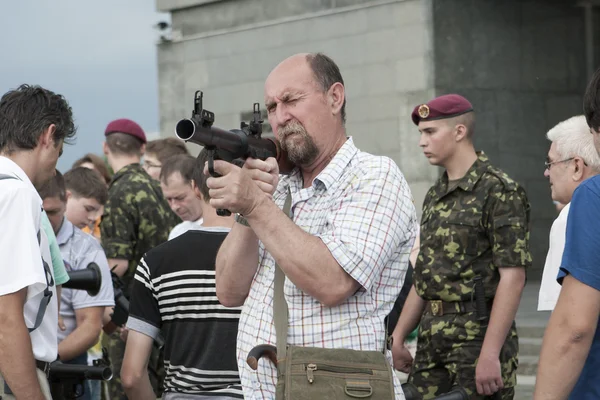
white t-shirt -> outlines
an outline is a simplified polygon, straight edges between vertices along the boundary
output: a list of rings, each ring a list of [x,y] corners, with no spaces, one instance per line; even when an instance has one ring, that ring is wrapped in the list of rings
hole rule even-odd
[[[168,240],[171,240],[181,235],[189,230],[197,230],[201,229],[201,226],[203,222],[203,217],[195,221],[184,221],[175,226],[171,231],[168,237]]]
[[[561,211],[556,219],[553,223],[550,231],[549,248],[547,255],[543,272],[539,295],[538,307],[538,311],[552,311],[556,304],[560,293],[561,287],[557,282],[557,277],[561,263],[565,244],[567,219],[570,206],[569,202]]]
[[[10,159],[0,156],[0,174],[9,175],[19,178],[0,180],[0,225],[4,233],[0,237],[0,252],[2,259],[0,266],[0,295],[6,295],[27,288],[27,295],[24,307],[24,317],[27,327],[33,328],[43,294],[47,286],[45,272],[42,262],[42,257],[49,264],[49,280],[54,281],[51,257],[47,238],[41,226],[42,200],[24,171]],[[57,356],[57,327],[58,321],[57,298],[54,284],[49,288],[53,293],[40,326],[30,334],[35,359],[48,362],[54,361]],[[38,244],[38,231],[41,236]]]

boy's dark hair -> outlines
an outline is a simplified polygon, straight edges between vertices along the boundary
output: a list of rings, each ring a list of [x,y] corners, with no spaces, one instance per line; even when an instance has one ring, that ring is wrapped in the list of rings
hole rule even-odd
[[[78,167],[68,171],[64,177],[65,185],[66,189],[72,193],[75,197],[82,198],[90,198],[94,199],[101,205],[105,205],[108,197],[108,191],[106,185],[98,173],[90,169],[83,167]]]
[[[63,202],[66,202],[66,195],[65,180],[63,176],[57,169],[54,176],[39,187],[38,192],[42,199],[57,197]]]
[[[33,150],[37,145],[41,135],[52,123],[56,127],[53,138],[56,147],[62,139],[69,144],[69,140],[75,136],[76,130],[73,120],[72,110],[64,97],[51,91],[38,86],[22,85],[20,87],[4,94],[0,100],[0,150],[9,155],[19,150]]]
[[[164,165],[165,162],[170,158],[177,155],[190,155],[183,141],[177,138],[169,137],[170,138],[159,139],[148,142],[146,146],[146,154],[150,154],[155,155],[159,162]]]
[[[107,166],[104,160],[96,154],[88,153],[83,157],[75,161],[72,166],[73,169],[81,166],[86,163],[91,163],[94,167],[96,171],[101,174],[107,185],[111,180],[111,175]]]
[[[206,183],[208,177],[204,173],[204,167],[208,159],[208,152],[206,149],[202,149],[196,159],[193,171],[192,178],[199,190],[203,197],[203,200],[208,203],[210,199],[209,190]]]
[[[180,154],[169,158],[162,164],[159,180],[165,184],[173,174],[178,172],[181,176],[185,184],[189,184],[193,178],[193,174],[195,162],[195,158],[193,156],[184,154]]]
[[[322,53],[314,53],[306,55],[306,59],[312,71],[316,81],[324,92],[327,92],[333,84],[338,82],[344,85],[344,82],[338,66],[331,58]],[[341,110],[342,123],[345,123],[346,119],[346,113],[345,109],[346,103],[346,97],[344,100]]]
[[[583,102],[583,107],[584,113],[588,126],[596,132],[600,132],[600,69],[597,69],[593,75],[585,91]]]
[[[118,132],[114,132],[107,136],[106,137],[106,143],[111,152],[117,155],[131,155],[141,157],[142,155],[142,148],[144,144],[140,139],[129,134]]]

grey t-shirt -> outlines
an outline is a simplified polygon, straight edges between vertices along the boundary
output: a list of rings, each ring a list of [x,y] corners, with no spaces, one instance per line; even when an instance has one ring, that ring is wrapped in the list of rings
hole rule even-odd
[[[68,272],[82,270],[88,267],[91,262],[95,262],[100,267],[102,278],[101,288],[97,295],[92,297],[84,290],[63,288],[61,297],[60,314],[67,329],[64,331],[58,330],[58,339],[59,343],[75,330],[76,326],[75,310],[83,308],[99,306],[114,306],[114,293],[107,259],[101,246],[95,238],[74,226],[65,218],[57,236],[59,247]]]

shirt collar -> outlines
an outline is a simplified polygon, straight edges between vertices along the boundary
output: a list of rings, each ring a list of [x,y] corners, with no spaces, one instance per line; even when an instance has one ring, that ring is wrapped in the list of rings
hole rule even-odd
[[[482,151],[478,151],[476,161],[472,165],[467,172],[458,182],[455,188],[460,188],[466,191],[472,191],[474,187],[481,177],[487,170],[489,166],[489,160],[486,154]],[[441,188],[444,193],[448,193],[448,177],[447,172],[445,172],[440,179]]]
[[[41,204],[42,200],[34,186],[27,175],[21,167],[12,160],[4,156],[0,156],[0,172],[5,174],[12,175],[16,177],[22,181],[34,191]]]
[[[119,171],[114,174],[110,182],[109,186],[111,186],[120,178],[131,172],[136,171],[140,171],[144,173],[146,173],[142,167],[139,163],[133,163],[125,166],[119,170]]]
[[[353,139],[349,136],[347,139],[331,160],[321,172],[314,178],[313,185],[319,182],[328,190],[331,186],[331,185],[340,180],[343,173],[347,166],[358,151],[356,147],[353,143]]]
[[[72,223],[65,217],[63,217],[63,221],[58,233],[56,236],[57,242],[59,246],[66,244],[69,239],[70,239],[74,232],[74,227]]]

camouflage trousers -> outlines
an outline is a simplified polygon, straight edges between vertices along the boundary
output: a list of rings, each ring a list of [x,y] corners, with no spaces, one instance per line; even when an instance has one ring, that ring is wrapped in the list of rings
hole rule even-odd
[[[109,399],[102,400],[128,400],[121,384],[121,380],[120,373],[123,361],[125,349],[125,343],[120,338],[118,334],[115,332],[110,335],[103,334],[103,345],[107,348],[112,365],[113,375],[112,379],[106,383],[108,384]],[[164,389],[163,385],[165,376],[164,365],[163,350],[153,346],[148,365],[148,372],[150,381],[157,398],[161,397]]]
[[[469,393],[470,399],[477,400],[489,398],[508,400],[513,399],[516,382],[516,372],[518,364],[518,338],[514,321],[500,354],[501,371],[504,387],[495,397],[482,396],[477,394],[475,378],[476,366],[486,331],[487,326],[480,323],[475,317],[474,313],[458,314],[448,314],[441,316],[434,316],[426,311],[423,315],[420,323],[416,354],[409,379],[422,395],[424,400],[449,392],[456,385],[461,386]]]

